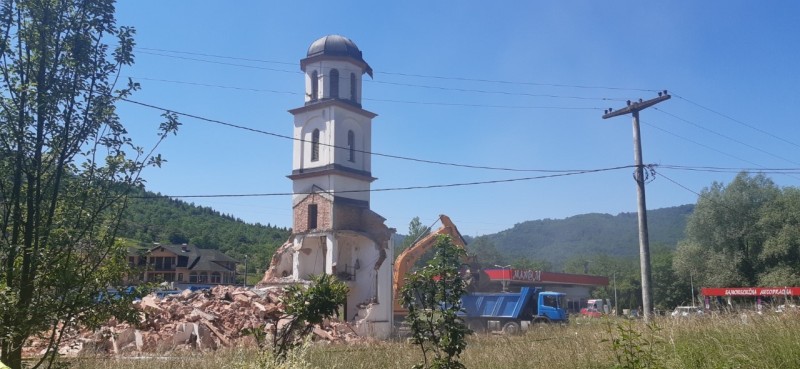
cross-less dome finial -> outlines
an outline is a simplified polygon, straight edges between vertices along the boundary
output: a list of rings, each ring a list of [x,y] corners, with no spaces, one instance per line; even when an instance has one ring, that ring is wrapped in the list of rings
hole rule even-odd
[[[363,58],[362,53],[353,41],[342,35],[328,35],[318,39],[311,44],[308,50],[306,59],[303,61],[310,61],[317,58],[327,56],[352,58],[364,66],[364,71],[372,77],[372,69]]]

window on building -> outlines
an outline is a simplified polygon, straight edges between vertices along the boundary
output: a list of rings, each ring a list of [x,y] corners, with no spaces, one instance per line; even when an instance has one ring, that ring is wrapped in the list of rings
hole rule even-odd
[[[198,283],[208,283],[208,273],[206,272],[202,272],[198,274]]]
[[[336,69],[331,69],[329,74],[330,80],[330,97],[333,98],[338,98],[339,96],[339,71]]]
[[[357,101],[356,94],[356,77],[354,73],[350,73],[350,98],[353,102]]]
[[[189,275],[189,283],[197,283],[198,281],[198,276],[197,272],[192,271]]]
[[[317,99],[318,97],[318,87],[319,83],[318,78],[318,73],[316,70],[311,73],[311,87],[310,98],[312,101]]]
[[[311,161],[318,161],[319,159],[319,149],[320,137],[320,133],[319,129],[315,129],[312,133],[311,154]]]
[[[217,284],[221,283],[221,276],[219,272],[212,272],[211,274],[211,278],[210,282],[213,283],[217,283]]]
[[[183,273],[178,273],[177,276],[177,280],[178,282],[182,282],[184,281],[183,277]]]
[[[347,139],[347,144],[349,151],[349,156],[348,160],[352,162],[356,161],[355,160],[355,136],[353,131],[349,129]]]
[[[315,229],[316,229],[318,224],[317,223],[318,211],[317,204],[309,204],[308,207],[308,230]]]

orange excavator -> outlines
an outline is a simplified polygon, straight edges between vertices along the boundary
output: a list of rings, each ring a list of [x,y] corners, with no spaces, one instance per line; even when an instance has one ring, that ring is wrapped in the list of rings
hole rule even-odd
[[[403,251],[396,259],[393,268],[393,290],[394,306],[393,308],[395,317],[404,317],[409,311],[401,305],[400,298],[400,292],[405,283],[405,276],[414,265],[419,258],[432,248],[435,243],[436,239],[439,235],[448,235],[455,246],[464,249],[466,248],[466,242],[448,216],[440,214],[439,218],[442,225],[437,231],[430,233],[419,240]]]

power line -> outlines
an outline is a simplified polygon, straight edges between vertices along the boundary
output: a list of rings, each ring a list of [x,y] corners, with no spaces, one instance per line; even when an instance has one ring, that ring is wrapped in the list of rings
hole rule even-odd
[[[658,164],[658,168],[689,171],[693,171],[717,173],[729,173],[750,172],[756,172],[768,174],[800,174],[800,168],[747,168],[725,167],[699,166],[684,166],[678,165]]]
[[[202,62],[222,65],[231,66],[254,69],[261,70],[266,70],[273,71],[296,74],[302,74],[302,71],[293,71],[282,69],[272,68],[242,64],[232,63],[217,61],[187,57],[180,56],[148,52],[139,52],[142,54],[158,56],[186,60]]]
[[[653,89],[630,88],[610,86],[600,86],[569,84],[560,84],[524,81],[499,80],[475,78],[392,72],[375,72],[381,74],[442,80],[464,81],[501,84],[555,87],[565,88],[652,92],[658,92]],[[291,73],[301,73],[303,72],[222,62],[204,59],[182,57],[177,55],[171,55],[162,53],[182,54],[223,59],[295,66],[296,62],[288,62],[262,59],[238,57],[207,53],[141,47],[137,47],[144,54],[218,64]],[[799,148],[800,144],[776,135],[684,97],[673,92],[672,95],[691,104],[766,135]],[[384,100],[390,102],[414,104],[464,106],[484,106],[476,104],[441,104],[410,101]],[[610,100],[618,100],[614,98],[602,98],[552,95],[542,94],[542,97],[577,99]],[[371,81],[377,83],[402,85],[425,88],[447,89],[443,87],[395,83],[382,81]],[[471,92],[525,95],[526,94],[495,91],[472,90]],[[485,106],[487,107],[512,108],[532,108],[517,106]],[[562,107],[536,107],[546,109],[566,109]],[[468,89],[450,89],[457,91],[471,91]]]
[[[704,144],[688,138],[682,136],[674,133],[667,130],[654,125],[643,122],[643,123],[649,126],[657,129],[661,131],[674,136],[716,152],[744,162],[746,162],[762,169],[758,169],[761,170],[766,169],[765,167],[749,160],[727,153]],[[796,176],[791,172],[782,172],[784,173],[779,173],[795,179],[800,179],[800,177]]]
[[[401,86],[450,91],[469,92],[488,94],[495,94],[539,97],[586,100],[615,101],[625,101],[620,98],[596,97],[587,97],[568,95],[542,94],[519,93],[517,92],[497,91],[474,89],[455,88],[438,86],[423,85],[383,81],[373,80],[365,80],[369,83],[392,85]],[[141,52],[142,54],[151,55],[216,64],[261,70],[276,71],[285,73],[302,74],[302,71],[295,71],[242,64],[224,62],[188,57],[148,52]],[[345,76],[340,76],[340,79],[344,80]]]
[[[553,174],[529,177],[495,180],[454,183],[448,184],[423,185],[419,186],[396,187],[375,189],[337,191],[334,193],[344,193],[383,192],[443,188],[471,186],[479,185],[505,183],[533,180],[550,178],[571,176],[585,174],[603,172],[636,167],[633,165],[622,166],[596,169],[584,170]],[[286,193],[261,193],[239,194],[221,194],[199,195],[165,195],[143,196],[128,196],[131,198],[162,198],[166,197],[173,198],[210,198],[233,197],[266,197],[273,196],[304,195],[318,193],[319,192]],[[334,194],[326,191],[321,191],[327,193]]]
[[[390,158],[417,162],[447,166],[478,169],[518,172],[562,173],[584,171],[583,169],[567,170],[526,169],[495,167],[464,164],[422,159],[374,152],[363,150],[354,149],[354,151],[365,154]],[[286,135],[280,134],[226,122],[220,120],[208,118],[193,114],[185,113],[125,98],[121,98],[120,100],[149,108],[172,113],[212,123],[252,132],[295,141],[304,142],[309,142],[300,138],[296,138]],[[319,145],[346,150],[350,150],[350,148],[320,142]]]
[[[277,64],[296,66],[298,64],[295,62],[287,62],[259,59],[237,57],[195,52],[180,51],[155,48],[137,47],[134,49],[149,51],[164,52],[182,54],[199,56],[219,58],[225,59],[246,61],[255,62]]]
[[[752,145],[746,143],[721,133],[708,128],[704,127],[699,124],[695,123],[671,113],[658,108],[654,106],[654,110],[655,110],[691,125],[731,141],[750,148],[782,160],[789,162],[793,164],[800,165],[800,163],[794,161],[790,159],[772,153]]]
[[[471,107],[494,108],[517,109],[538,109],[561,110],[601,110],[597,107],[578,107],[556,106],[552,106],[514,105],[493,105],[487,104],[455,103],[433,102],[385,99],[364,98],[362,100],[370,101],[409,104],[444,106],[454,106]],[[296,92],[283,91],[267,89],[248,88],[244,87],[230,86],[193,82],[162,79],[145,77],[137,77],[131,76],[131,78],[142,80],[198,86],[216,88],[255,92],[264,92],[295,95],[303,95]]]
[[[376,74],[397,75],[395,76],[412,77],[445,80],[463,81],[489,83],[519,85],[568,88],[587,89],[618,90],[621,91],[657,92],[657,90],[649,89],[631,88],[608,86],[576,85],[570,84],[561,84],[537,82],[500,80],[460,77],[430,75],[383,71],[376,71]],[[156,48],[136,47],[139,50],[154,51],[216,58],[275,64],[288,65],[296,66],[297,62],[289,62],[228,56],[214,54],[161,49]],[[172,55],[142,52],[143,53],[168,57]]]
[[[301,95],[300,93],[296,92],[253,88],[221,85],[187,81],[183,81],[163,79],[155,78],[144,77],[128,76],[131,78],[136,80],[140,80],[160,82],[168,83],[181,84],[206,87],[237,90],[253,92],[266,92],[280,94],[297,95]]]
[[[790,141],[786,139],[744,122],[705,106],[681,96],[673,93],[673,97],[674,96],[691,104],[725,118],[741,125],[749,128],[776,139],[797,147],[800,147],[800,144]]]
[[[662,128],[650,123],[646,122],[641,122],[644,124],[651,127],[676,137],[695,144],[716,152],[730,157],[756,166],[761,166],[758,164],[743,158],[741,158],[732,154],[727,153],[707,145],[691,139],[674,133]]]
[[[687,187],[668,177],[661,172],[655,172],[659,175],[667,180],[680,187],[692,193],[693,193],[699,197],[701,196],[701,194]],[[653,170],[655,171],[654,167]]]
[[[427,105],[448,106],[479,107],[513,109],[533,109],[556,110],[602,110],[598,107],[577,107],[555,106],[544,106],[514,105],[494,105],[482,104],[460,103],[450,103],[432,102],[416,101],[400,100],[384,99],[364,98],[363,100],[382,102]]]
[[[424,85],[374,80],[371,83],[383,84],[399,86],[423,88],[449,91],[468,92],[472,92],[488,94],[496,94],[518,96],[540,97],[585,100],[614,101],[625,101],[625,99],[619,98],[595,97],[588,97],[564,95],[544,94],[536,94],[520,92],[497,91],[489,90],[471,89]]]

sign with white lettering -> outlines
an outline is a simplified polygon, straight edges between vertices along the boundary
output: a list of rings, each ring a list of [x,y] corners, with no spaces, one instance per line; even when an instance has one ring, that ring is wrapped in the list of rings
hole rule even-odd
[[[512,280],[525,281],[541,281],[541,271],[512,269]]]
[[[701,291],[704,296],[800,296],[800,287],[739,287],[735,288],[702,288]]]

